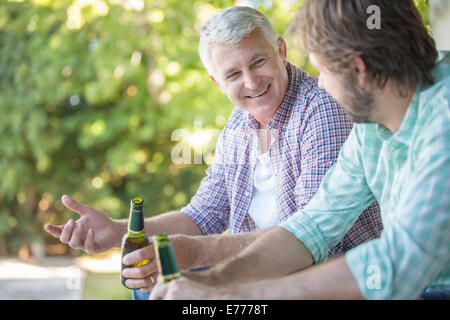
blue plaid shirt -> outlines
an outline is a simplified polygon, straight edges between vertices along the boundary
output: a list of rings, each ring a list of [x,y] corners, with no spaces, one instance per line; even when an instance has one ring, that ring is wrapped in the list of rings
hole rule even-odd
[[[352,125],[340,105],[328,94],[317,87],[317,79],[308,75],[288,63],[289,84],[284,99],[273,118],[268,122],[268,128],[274,138],[269,150],[277,182],[276,202],[278,215],[282,223],[294,213],[304,208],[314,195],[328,169],[335,163],[340,149],[350,132]],[[217,142],[213,164],[207,170],[207,176],[203,179],[197,192],[188,205],[180,210],[197,224],[204,234],[219,234],[229,229],[231,233],[243,232],[256,230],[255,224],[248,213],[253,191],[253,176],[258,152],[257,131],[260,125],[248,112],[236,107],[233,111]],[[337,256],[355,246],[378,236],[382,228],[378,205],[375,201],[367,208],[340,242],[330,250],[330,255]]]

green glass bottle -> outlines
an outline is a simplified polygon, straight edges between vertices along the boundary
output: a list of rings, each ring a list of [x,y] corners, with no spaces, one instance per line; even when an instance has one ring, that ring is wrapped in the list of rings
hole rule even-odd
[[[181,276],[170,242],[166,234],[160,234],[162,235],[153,236],[152,238],[155,249],[155,253],[157,261],[158,270],[161,277],[162,283],[166,283]]]
[[[144,226],[144,202],[142,198],[138,197],[135,197],[131,199],[129,220],[128,225],[128,232],[124,235],[122,239],[121,254],[122,259],[127,254],[138,249],[143,248],[149,246],[149,238],[145,235]],[[147,264],[149,260],[145,260],[135,264],[127,265],[121,264],[121,272],[126,268],[134,267],[138,267]],[[127,279],[121,275],[121,281],[123,285],[128,288],[125,283]]]

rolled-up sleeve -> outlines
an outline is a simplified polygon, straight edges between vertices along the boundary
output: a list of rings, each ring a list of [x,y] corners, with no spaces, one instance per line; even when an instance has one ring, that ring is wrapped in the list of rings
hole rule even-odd
[[[446,150],[450,150],[450,143],[447,139],[450,135],[450,129],[445,134],[441,134],[422,143],[422,149],[415,163],[414,174],[409,177],[408,183],[403,191],[395,212],[390,213],[384,222],[385,227],[380,238],[353,249],[346,254],[346,261],[363,295],[368,299],[417,299],[423,290],[443,271],[448,272],[450,261],[450,156],[444,156]]]

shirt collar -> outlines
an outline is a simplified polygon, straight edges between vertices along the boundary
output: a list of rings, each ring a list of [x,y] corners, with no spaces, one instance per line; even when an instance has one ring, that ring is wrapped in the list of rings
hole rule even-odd
[[[393,140],[397,141],[402,144],[407,146],[411,145],[413,132],[417,119],[418,112],[419,98],[418,90],[416,90],[408,107],[408,109],[404,117],[399,130],[394,134],[388,129],[384,125],[377,124],[377,131],[378,137],[384,141]]]
[[[443,51],[438,51],[438,57],[437,62],[438,62],[445,61],[443,60],[449,59],[450,55],[450,51],[441,50]]]
[[[377,131],[379,138],[386,141],[392,138],[408,146],[411,144],[413,130],[417,120],[419,104],[419,98],[421,91],[426,89],[429,86],[421,87],[418,86],[415,91],[414,95],[403,120],[400,129],[393,135],[388,129],[381,125],[377,124]],[[450,57],[450,51],[439,51],[436,66],[440,63],[439,62],[449,63]]]

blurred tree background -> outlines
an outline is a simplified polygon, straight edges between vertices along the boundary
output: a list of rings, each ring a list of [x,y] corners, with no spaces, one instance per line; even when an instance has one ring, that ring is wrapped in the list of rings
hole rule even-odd
[[[212,159],[206,158],[199,164],[174,163],[170,158],[174,147],[182,143],[194,153],[195,147],[209,148],[215,144],[211,129],[222,129],[233,107],[210,80],[200,61],[197,50],[200,28],[213,13],[234,4],[251,5],[265,13],[281,36],[303,1],[287,0],[219,1],[143,0],[1,0],[0,8],[0,255],[29,254],[31,243],[57,243],[42,230],[45,223],[61,224],[78,216],[65,208],[59,199],[65,193],[115,218],[127,218],[130,196],[141,195],[145,200],[146,217],[180,208],[187,204],[196,191]],[[290,61],[311,73],[316,74],[291,44],[287,55]],[[417,4],[428,23],[428,6],[426,0],[418,0]],[[180,128],[184,130],[183,140],[174,139],[173,132]],[[201,121],[201,128],[194,126]]]

